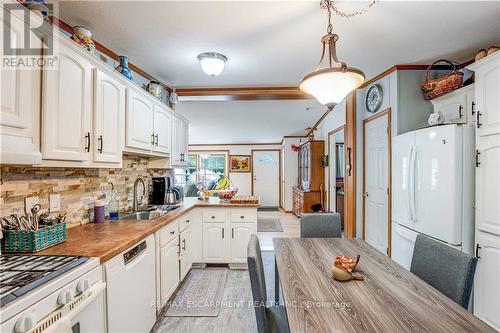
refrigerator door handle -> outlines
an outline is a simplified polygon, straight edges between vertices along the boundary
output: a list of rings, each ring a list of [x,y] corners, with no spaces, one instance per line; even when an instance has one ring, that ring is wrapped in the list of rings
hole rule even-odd
[[[413,215],[411,207],[411,185],[413,181],[412,176],[411,178],[412,170],[413,150],[413,146],[410,146],[410,150],[408,153],[408,177],[406,177],[406,198],[408,201],[408,215],[410,219],[410,221],[413,221]]]
[[[408,200],[408,204],[410,220],[413,221],[414,219],[414,213],[413,206],[414,196],[415,174],[415,162],[414,158],[415,154],[415,147],[411,145],[410,150],[409,157],[408,178],[407,176],[408,182],[408,187],[407,185],[408,192],[407,196]]]

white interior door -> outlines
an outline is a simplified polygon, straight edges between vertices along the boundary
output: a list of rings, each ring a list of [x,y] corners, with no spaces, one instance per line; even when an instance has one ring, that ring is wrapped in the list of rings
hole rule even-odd
[[[364,200],[365,222],[365,240],[373,246],[383,253],[388,253],[388,238],[389,224],[388,217],[389,159],[388,114],[382,116],[365,123],[365,154],[364,158],[365,186]]]
[[[259,196],[261,206],[268,207],[279,207],[279,160],[280,151],[262,151],[253,151],[252,157],[253,165],[253,195]]]

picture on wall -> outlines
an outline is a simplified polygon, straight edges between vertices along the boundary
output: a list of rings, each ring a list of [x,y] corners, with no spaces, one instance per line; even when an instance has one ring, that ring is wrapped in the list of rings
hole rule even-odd
[[[251,156],[249,155],[230,155],[230,168],[229,172],[251,172]]]

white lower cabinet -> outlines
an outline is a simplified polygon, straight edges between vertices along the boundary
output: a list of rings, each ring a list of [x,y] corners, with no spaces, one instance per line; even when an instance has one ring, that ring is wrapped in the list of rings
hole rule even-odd
[[[476,231],[476,242],[478,261],[474,283],[474,314],[494,328],[500,331],[500,284],[499,280],[500,274],[500,237],[488,233]]]
[[[226,223],[215,223],[203,223],[203,255],[205,263],[226,263],[228,258],[227,253],[227,246],[225,241],[226,235]]]
[[[191,226],[180,232],[180,235],[180,279],[183,280],[192,267],[193,261],[192,250],[193,246],[192,237],[192,233]]]
[[[160,289],[160,300],[162,305],[166,304],[171,295],[173,294],[180,282],[179,275],[179,255],[178,251],[179,245],[178,239],[177,237],[173,239],[160,249],[160,276],[159,274],[160,281],[159,285]]]
[[[247,260],[247,248],[251,235],[256,232],[256,224],[257,216],[256,209],[243,209],[237,208],[229,209],[219,208],[217,209],[206,209],[202,211],[203,237],[203,257],[205,263],[218,263],[241,264],[246,264]]]
[[[250,240],[251,235],[255,232],[254,227],[252,223],[231,223],[231,263],[247,263],[247,250],[248,244]]]

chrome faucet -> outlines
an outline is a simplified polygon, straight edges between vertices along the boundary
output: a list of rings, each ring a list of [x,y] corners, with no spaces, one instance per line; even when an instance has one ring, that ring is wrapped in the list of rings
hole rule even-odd
[[[143,197],[146,193],[146,185],[144,180],[140,177],[139,177],[135,180],[133,188],[133,211],[136,212],[138,211],[138,206],[142,204]],[[139,183],[142,183],[143,189],[143,193],[142,193],[140,201],[138,203],[137,192],[137,187]]]

